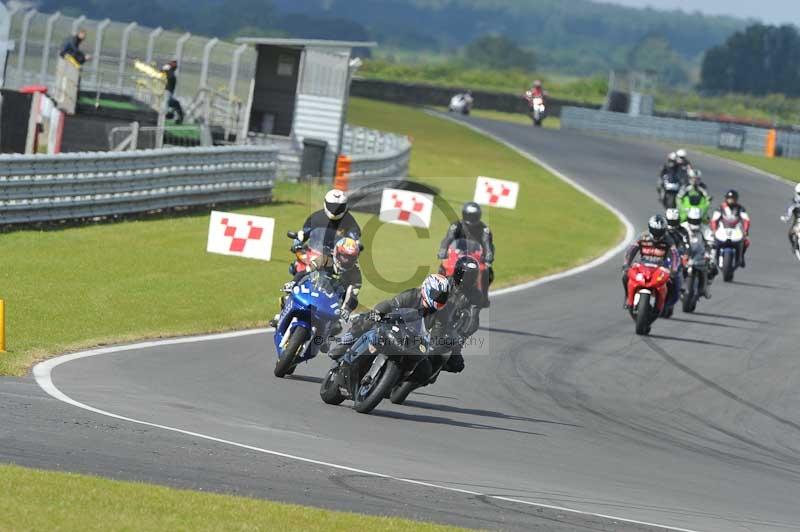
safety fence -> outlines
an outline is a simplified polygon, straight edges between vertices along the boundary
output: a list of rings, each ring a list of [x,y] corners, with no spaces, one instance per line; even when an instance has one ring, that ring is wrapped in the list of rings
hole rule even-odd
[[[0,225],[74,219],[87,219],[227,202],[270,200],[278,166],[278,150],[263,146],[232,146],[228,147],[177,148],[108,153],[101,152],[48,155],[0,155]]]
[[[134,69],[134,59],[148,64],[159,65],[173,59],[178,60],[180,77],[177,87],[177,97],[187,102],[195,98],[202,88],[223,92],[236,102],[246,101],[249,91],[249,83],[254,74],[256,55],[252,47],[157,28],[149,28],[130,23],[92,20],[84,16],[72,17],[57,13],[42,13],[19,6],[10,10],[11,27],[10,38],[15,41],[15,50],[9,54],[5,82],[7,88],[17,88],[30,84],[42,84],[54,89],[57,59],[63,42],[80,29],[87,30],[87,37],[80,49],[91,56],[81,70],[81,90],[96,91],[142,97],[141,85],[146,82]]]
[[[661,140],[690,145],[711,146],[754,154],[762,155],[773,146],[775,154],[785,157],[800,158],[800,132],[784,130],[777,130],[720,122],[649,116],[633,116],[626,114],[572,107],[566,107],[562,110],[561,127],[567,129],[574,129],[616,135]]]

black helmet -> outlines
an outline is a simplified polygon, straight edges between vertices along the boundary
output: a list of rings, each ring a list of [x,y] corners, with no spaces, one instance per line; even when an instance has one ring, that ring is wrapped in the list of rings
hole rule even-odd
[[[462,211],[462,218],[463,222],[470,226],[477,224],[481,221],[482,212],[480,207],[477,203],[473,202],[468,202],[463,205]]]
[[[650,234],[654,241],[659,242],[664,238],[666,232],[667,226],[667,222],[662,215],[655,215],[650,218],[648,222],[648,230]]]
[[[725,200],[729,205],[738,203],[739,195],[737,191],[733,189],[730,189],[725,195]],[[733,200],[733,202],[732,203],[728,200]]]
[[[696,192],[689,195],[689,201],[690,205],[694,206],[698,206],[701,204],[701,200],[702,198],[700,194]]]
[[[454,285],[472,287],[477,285],[477,280],[480,269],[478,261],[472,257],[468,256],[462,256],[456,262],[452,276]]]

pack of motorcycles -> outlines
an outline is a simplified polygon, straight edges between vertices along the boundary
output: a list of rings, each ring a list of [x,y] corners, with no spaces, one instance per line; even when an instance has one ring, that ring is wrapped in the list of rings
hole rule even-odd
[[[386,397],[396,404],[402,404],[413,390],[433,383],[447,363],[454,346],[461,347],[478,328],[480,307],[470,295],[482,291],[482,275],[473,275],[475,286],[452,290],[446,305],[448,320],[442,335],[432,339],[417,309],[398,309],[384,316],[371,318],[367,329],[341,358],[337,358],[326,374],[320,389],[320,396],[325,403],[337,405],[346,400],[352,400],[354,410],[360,413],[369,413]],[[341,309],[348,296],[325,272],[312,267],[320,257],[331,253],[325,246],[327,229],[314,229],[302,245],[291,248],[297,256],[291,270],[309,272],[287,292],[284,305],[275,328],[274,339],[277,357],[274,373],[277,377],[291,375],[299,364],[328,351],[331,346],[341,338],[342,326],[349,314]],[[451,243],[440,266],[440,274],[451,277],[459,258],[471,257],[477,271],[486,268],[481,244],[465,239],[457,239]],[[297,234],[290,232],[287,236],[294,239]],[[366,320],[365,314],[356,319]]]
[[[683,281],[680,296],[683,312],[693,313],[709,282],[709,274],[715,266],[721,274],[724,282],[732,282],[736,270],[740,267],[745,237],[743,222],[740,218],[721,217],[715,232],[707,224],[711,216],[711,197],[700,194],[684,194],[678,202],[679,191],[689,184],[689,174],[685,171],[662,177],[660,200],[665,209],[675,208],[679,209],[681,222],[686,221],[689,210],[694,207],[699,208],[702,214],[703,225],[701,232],[693,231],[687,248],[682,250],[680,272]],[[628,311],[635,323],[636,335],[649,335],[652,323],[659,318],[671,318],[674,309],[667,304],[670,270],[664,266],[635,261],[628,272],[628,293],[632,295],[632,304]],[[708,253],[707,243],[711,244],[715,252]],[[694,170],[698,178],[701,174],[699,170]]]

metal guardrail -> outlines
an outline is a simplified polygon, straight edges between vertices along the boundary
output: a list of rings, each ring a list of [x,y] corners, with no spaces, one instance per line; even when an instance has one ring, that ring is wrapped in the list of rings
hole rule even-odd
[[[562,128],[599,132],[609,134],[669,141],[688,145],[721,146],[721,137],[732,128],[729,123],[648,116],[632,116],[627,114],[570,107],[566,107],[562,110],[561,123]],[[735,126],[743,135],[742,152],[763,155],[769,129],[749,126]],[[784,157],[800,157],[800,133],[778,132],[777,143]]]
[[[207,147],[108,153],[104,152],[50,155],[0,155],[0,225],[110,216],[153,211],[162,209],[238,201],[270,199],[278,165],[278,151],[273,148],[258,146]]]
[[[342,152],[351,158],[351,170],[349,174],[349,179],[353,188],[364,188],[376,183],[385,183],[387,179],[403,180],[408,177],[412,145],[409,137],[379,131],[361,127],[348,126],[345,127]]]

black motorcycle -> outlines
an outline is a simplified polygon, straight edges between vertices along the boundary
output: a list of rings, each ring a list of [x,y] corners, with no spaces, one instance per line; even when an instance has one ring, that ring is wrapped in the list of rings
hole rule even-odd
[[[691,313],[695,311],[698,302],[701,296],[705,294],[709,276],[710,264],[710,258],[707,253],[705,241],[701,235],[692,235],[690,243],[688,262],[686,268],[686,281],[685,290],[682,296],[682,307],[684,312]]]
[[[341,404],[345,399],[353,400],[353,408],[360,413],[369,413],[379,404],[404,377],[412,374],[416,368],[429,354],[430,340],[422,317],[418,309],[398,309],[377,320],[333,366],[326,375],[321,385],[320,396],[325,403],[335,405]]]

